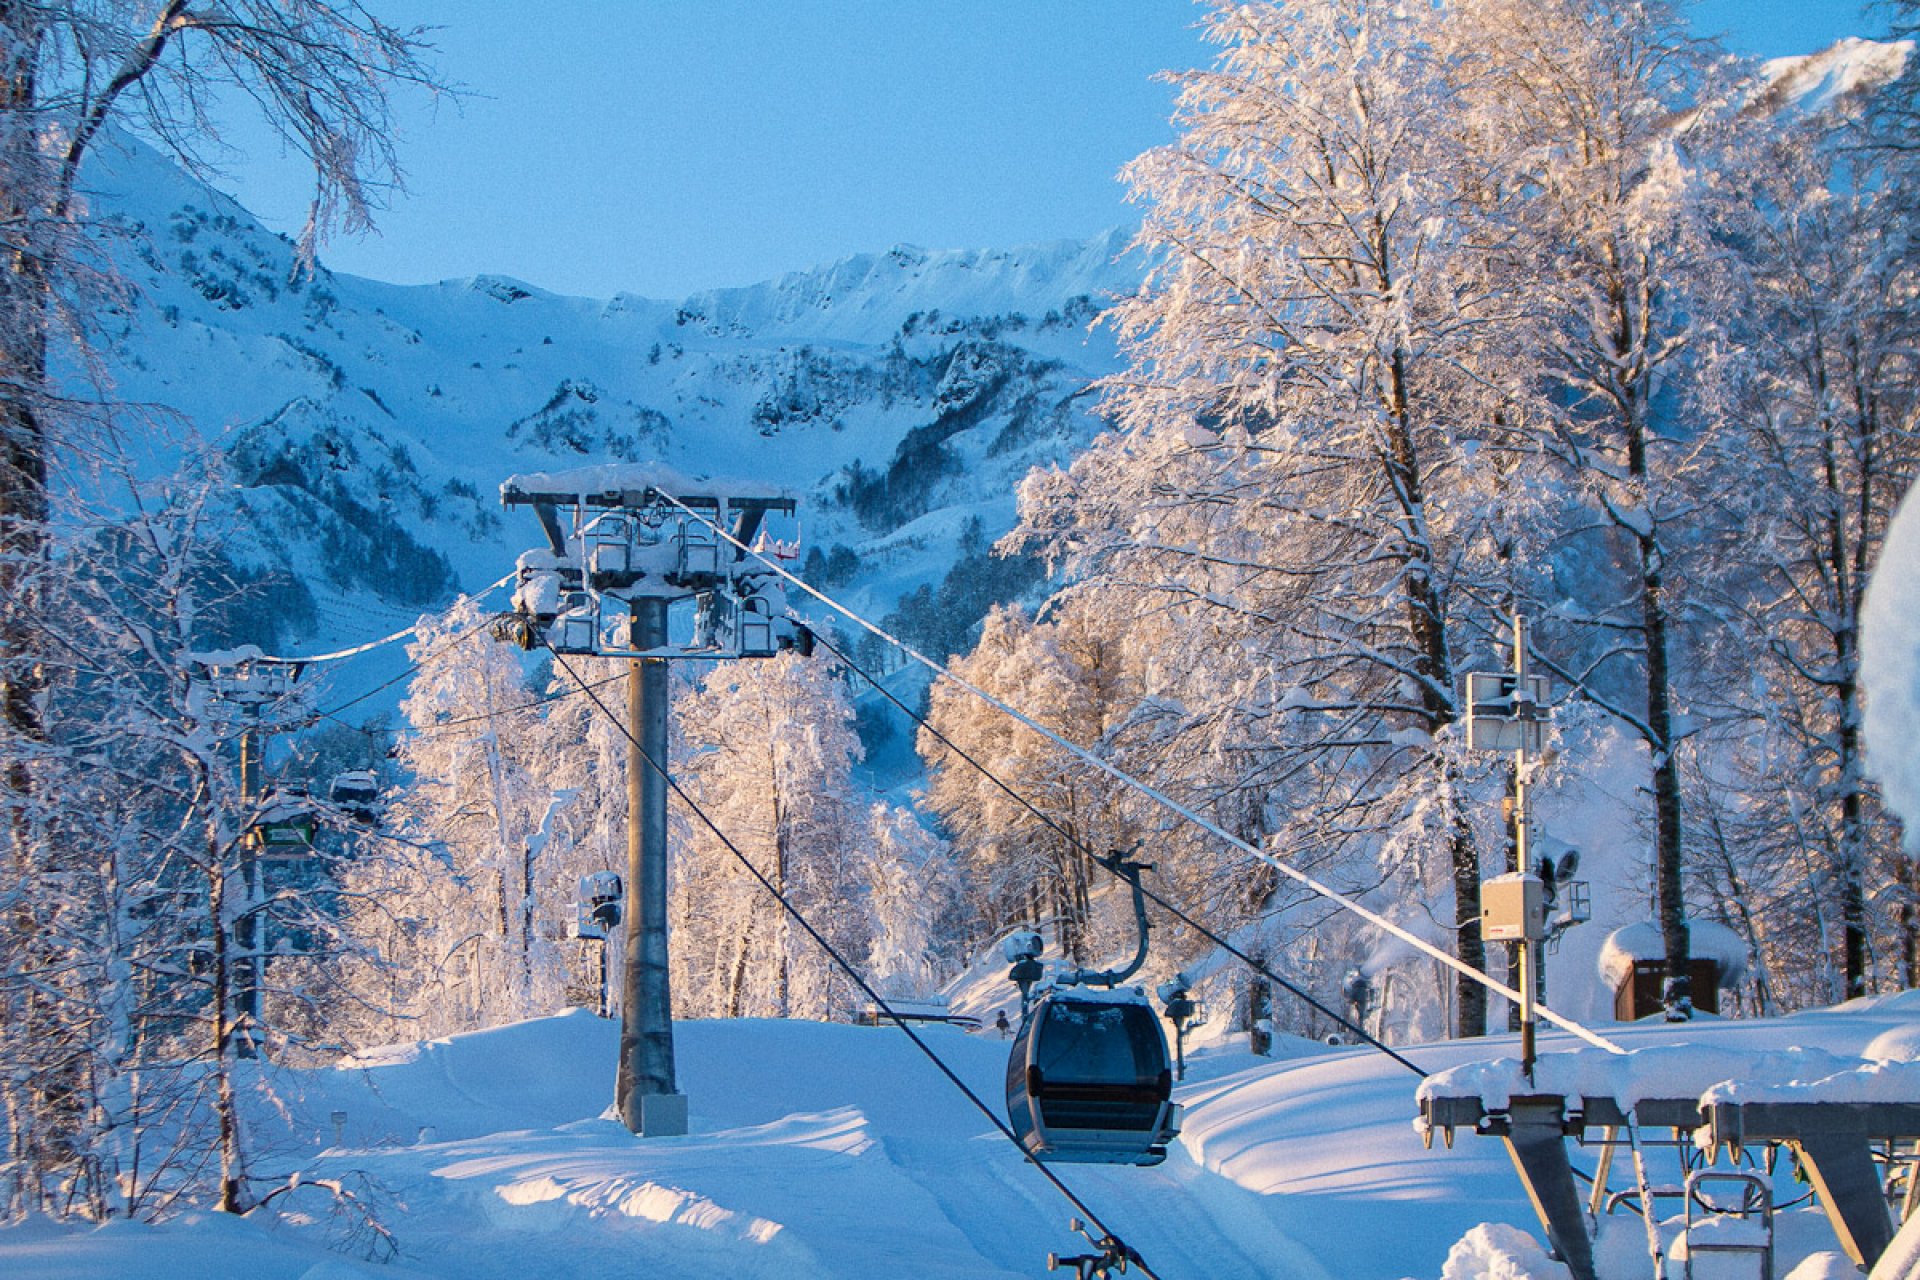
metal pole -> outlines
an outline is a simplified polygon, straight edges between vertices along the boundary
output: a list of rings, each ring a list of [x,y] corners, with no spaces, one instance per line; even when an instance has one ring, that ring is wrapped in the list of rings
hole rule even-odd
[[[671,1136],[687,1132],[686,1098],[676,1092],[667,930],[667,789],[665,777],[647,758],[664,768],[667,757],[668,664],[665,658],[630,659],[629,712],[632,737],[628,763],[628,867],[622,1023],[615,1103],[628,1130],[649,1136]],[[667,601],[663,598],[642,598],[632,601],[631,644],[638,650],[658,649],[667,644]]]
[[[252,832],[242,833],[239,850],[243,896],[242,909],[235,926],[235,941],[237,954],[235,999],[240,1023],[235,1041],[236,1056],[243,1059],[256,1058],[255,1028],[259,1018],[260,956],[257,941],[258,922],[256,912],[260,897],[260,869]],[[240,788],[243,811],[249,811],[256,794],[255,775],[257,771],[255,728],[246,728],[240,734]]]
[[[1528,743],[1533,721],[1528,715],[1519,718],[1519,739],[1515,762],[1515,848],[1519,871],[1524,874],[1531,873],[1530,838],[1530,788]],[[1535,1056],[1535,979],[1540,959],[1537,941],[1529,934],[1520,944],[1521,1043],[1523,1076],[1530,1084],[1533,1079]],[[1518,707],[1531,707],[1524,617],[1517,610],[1513,618],[1515,689],[1515,702]]]
[[[597,1016],[603,1019],[609,1017],[609,954],[610,940],[604,937],[600,940],[599,955],[599,980],[598,985]]]

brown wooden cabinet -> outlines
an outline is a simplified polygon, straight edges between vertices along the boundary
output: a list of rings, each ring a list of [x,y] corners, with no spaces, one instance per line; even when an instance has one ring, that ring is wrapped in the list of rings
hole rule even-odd
[[[1631,979],[1620,984],[1615,993],[1614,1016],[1617,1021],[1633,1021],[1660,1013],[1663,1008],[1662,993],[1666,972],[1665,960],[1651,959],[1634,961]],[[1714,959],[1696,956],[1690,959],[1691,997],[1694,1008],[1699,1011],[1717,1014],[1719,1010],[1720,966]]]

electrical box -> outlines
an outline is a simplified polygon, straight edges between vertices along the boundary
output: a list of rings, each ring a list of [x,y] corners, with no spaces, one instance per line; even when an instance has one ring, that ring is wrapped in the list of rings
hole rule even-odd
[[[599,871],[580,877],[578,883],[578,891],[581,899],[590,902],[612,901],[620,898],[623,892],[623,882],[618,873],[611,871]]]
[[[619,925],[621,918],[621,900],[623,893],[623,883],[618,873],[602,870],[580,878],[578,884],[579,901],[576,905],[576,917],[568,936],[577,938],[605,940],[611,930]]]
[[[1545,937],[1546,929],[1546,896],[1543,882],[1533,874],[1515,872],[1484,881],[1481,887],[1481,929],[1483,941],[1538,941]]]
[[[1469,748],[1476,750],[1514,751],[1524,747],[1529,753],[1539,753],[1544,744],[1544,722],[1551,691],[1547,677],[1528,676],[1524,710],[1515,696],[1519,684],[1518,677],[1511,672],[1468,673],[1467,680],[1467,730]]]

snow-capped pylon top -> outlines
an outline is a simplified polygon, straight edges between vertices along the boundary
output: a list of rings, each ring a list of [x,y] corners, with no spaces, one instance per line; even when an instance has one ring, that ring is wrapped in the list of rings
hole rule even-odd
[[[512,476],[501,484],[502,503],[542,501],[590,506],[636,506],[641,496],[653,490],[682,498],[697,496],[731,501],[744,498],[793,501],[794,492],[765,482],[752,482],[712,476],[695,478],[665,463],[652,462],[598,464],[554,472],[523,473]]]

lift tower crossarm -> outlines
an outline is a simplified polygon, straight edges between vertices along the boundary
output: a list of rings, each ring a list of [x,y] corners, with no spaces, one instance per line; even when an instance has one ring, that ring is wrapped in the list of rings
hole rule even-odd
[[[791,515],[797,510],[797,498],[779,489],[769,494],[766,486],[710,480],[690,480],[651,464],[627,466],[598,466],[557,473],[536,473],[512,476],[500,486],[503,507],[532,506],[555,556],[568,554],[568,536],[558,516],[563,506],[583,513],[588,510],[644,510],[677,504],[705,515],[718,524],[727,513],[734,517],[730,535],[743,544],[752,544],[767,511]]]

